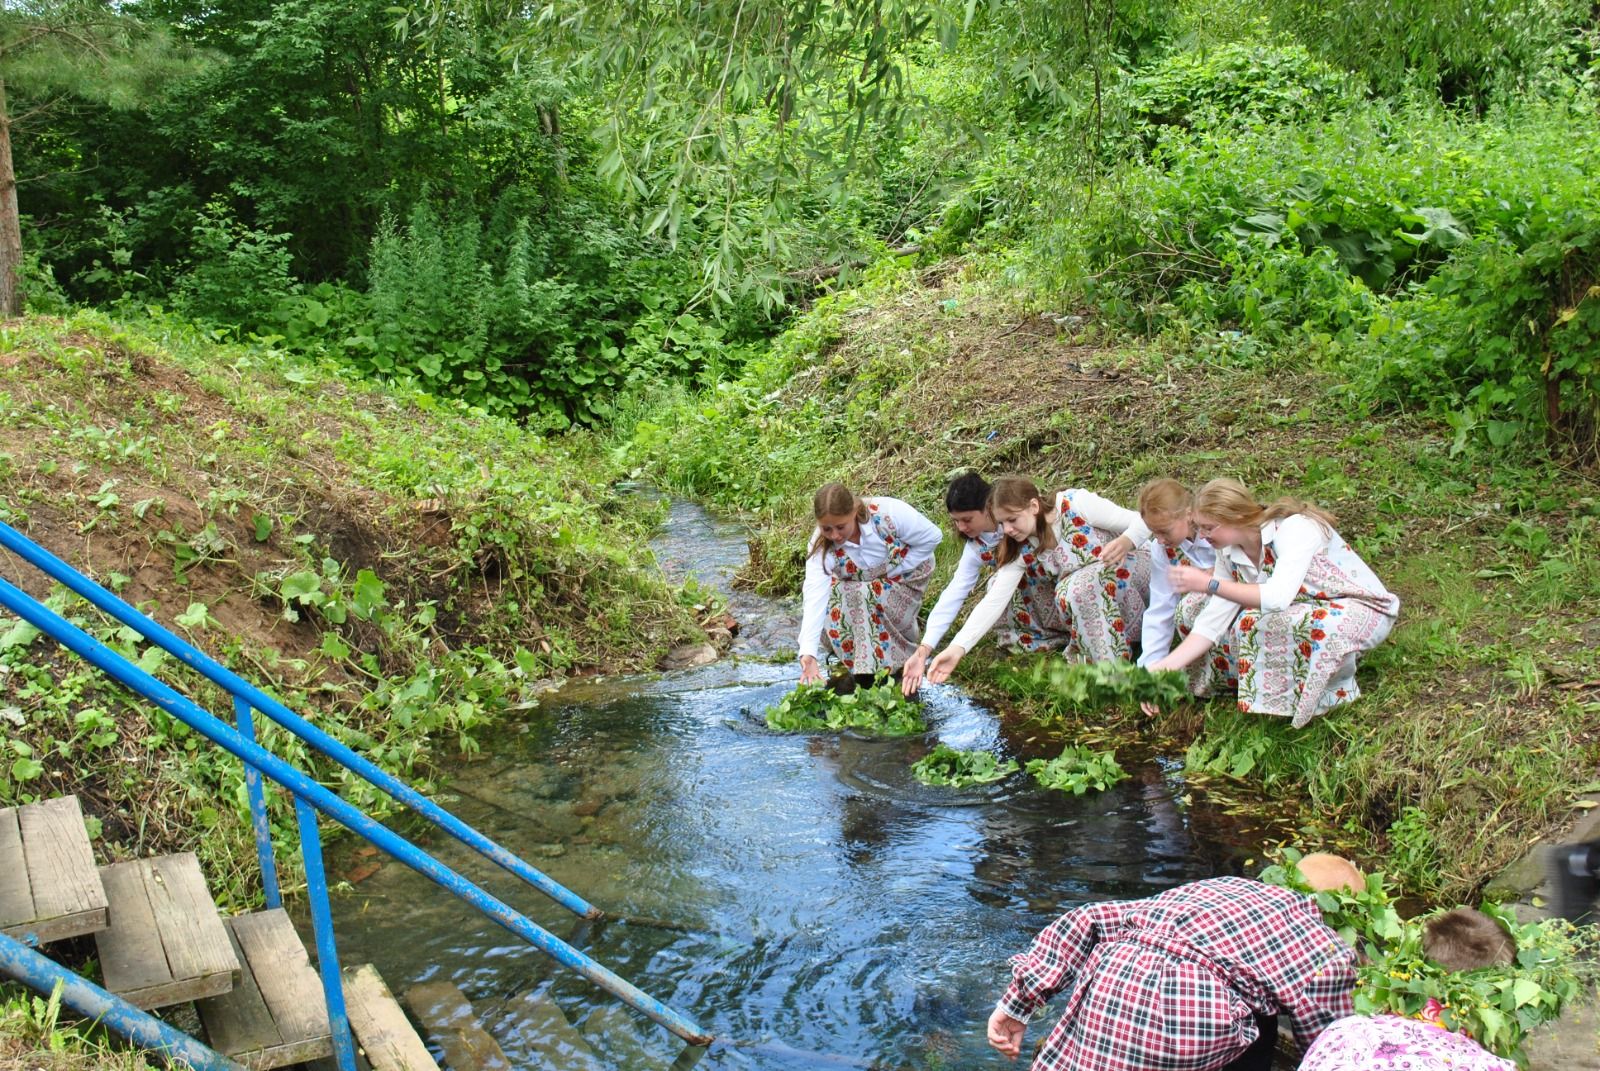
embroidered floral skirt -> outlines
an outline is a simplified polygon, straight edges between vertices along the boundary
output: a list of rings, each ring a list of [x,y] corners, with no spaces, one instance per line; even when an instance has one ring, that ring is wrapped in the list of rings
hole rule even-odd
[[[1144,610],[1148,602],[1151,561],[1147,548],[1142,548],[1127,556],[1115,567],[1109,568],[1099,562],[1090,563],[1061,579],[1055,588],[1055,601],[1070,623],[1072,644],[1089,662],[1131,660],[1130,639],[1140,635]]]
[[[828,619],[823,631],[827,644],[847,670],[855,675],[897,670],[916,649],[920,636],[919,613],[934,566],[931,558],[892,580],[883,575],[880,567],[854,579],[836,581],[831,589]]]
[[[1395,618],[1367,604],[1345,599],[1296,602],[1283,610],[1266,612],[1243,610],[1235,622],[1239,678],[1240,710],[1291,717],[1293,726],[1299,729],[1330,708],[1353,700],[1361,695],[1355,679],[1356,655],[1377,645],[1388,635]]]
[[[1337,1020],[1318,1035],[1300,1066],[1301,1071],[1517,1071],[1515,1062],[1494,1056],[1469,1038],[1426,1023],[1390,1015],[1350,1016]]]
[[[1060,649],[1070,644],[1072,635],[1070,619],[1057,602],[1051,578],[1040,570],[1030,570],[1024,575],[1009,606],[1007,619],[996,633],[996,640],[999,646],[1027,651]]]
[[[1197,696],[1209,696],[1219,691],[1234,692],[1238,690],[1239,678],[1235,644],[1237,639],[1234,629],[1230,627],[1206,655],[1192,663],[1187,669],[1190,691]],[[1187,638],[1210,596],[1203,592],[1192,592],[1182,596],[1175,613],[1177,633],[1180,639]]]

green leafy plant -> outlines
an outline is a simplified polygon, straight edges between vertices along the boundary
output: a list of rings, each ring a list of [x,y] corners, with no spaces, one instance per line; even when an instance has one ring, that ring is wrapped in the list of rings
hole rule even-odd
[[[1046,721],[1107,709],[1136,710],[1143,701],[1161,706],[1172,706],[1188,697],[1185,674],[1173,671],[1154,673],[1129,662],[1067,663],[1057,657],[1043,657],[1024,668],[1002,667],[998,676],[1001,686],[1014,695],[1037,700],[1042,708],[1041,718]]]
[[[858,687],[848,695],[840,695],[823,685],[801,685],[767,712],[766,721],[770,728],[787,732],[838,731],[848,729],[879,736],[905,736],[925,732],[927,728],[920,704],[903,696],[893,679],[881,677],[870,687]]]
[[[912,766],[913,773],[920,782],[927,785],[957,787],[992,783],[1016,772],[1020,767],[1014,759],[1001,763],[991,751],[963,751],[941,744]]]
[[[1096,752],[1089,748],[1069,745],[1054,760],[1034,759],[1027,762],[1027,771],[1041,787],[1082,795],[1090,789],[1102,791],[1124,780],[1129,776],[1116,760],[1114,751]]]
[[[1265,868],[1260,880],[1311,894],[1328,925],[1365,957],[1357,969],[1356,1010],[1362,1014],[1389,1013],[1413,1018],[1425,1012],[1437,1014],[1446,1027],[1467,1034],[1494,1053],[1518,1058],[1528,1032],[1559,1015],[1563,1007],[1580,996],[1594,984],[1594,970],[1580,956],[1594,948],[1597,939],[1561,920],[1524,924],[1507,908],[1488,902],[1480,908],[1504,925],[1518,949],[1514,963],[1454,973],[1426,959],[1421,948],[1427,915],[1405,920],[1398,912],[1383,873],[1368,874],[1366,886],[1358,891],[1311,892],[1294,866],[1304,854],[1292,847],[1283,849],[1282,862]]]

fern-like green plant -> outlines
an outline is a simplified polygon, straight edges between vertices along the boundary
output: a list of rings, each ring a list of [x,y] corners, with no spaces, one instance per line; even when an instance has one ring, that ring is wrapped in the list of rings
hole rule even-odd
[[[1041,787],[1082,795],[1090,789],[1102,791],[1120,782],[1129,776],[1116,760],[1114,751],[1096,752],[1089,748],[1067,745],[1056,759],[1036,759],[1028,762],[1027,771]]]
[[[992,752],[980,750],[974,751],[963,751],[941,744],[912,766],[913,774],[923,784],[934,786],[964,787],[995,782],[1017,771],[1020,767],[1014,759],[1001,763]]]
[[[880,677],[873,686],[855,688],[850,694],[840,695],[823,685],[801,685],[768,711],[765,717],[769,728],[786,732],[839,731],[849,729],[877,736],[902,736],[919,734],[927,730],[920,703],[902,696],[898,684],[886,677]]]

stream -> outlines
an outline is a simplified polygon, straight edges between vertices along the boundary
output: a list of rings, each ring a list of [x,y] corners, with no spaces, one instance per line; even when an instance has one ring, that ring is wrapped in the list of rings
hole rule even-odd
[[[482,737],[480,753],[450,763],[440,803],[622,921],[604,921],[581,935],[584,951],[722,1039],[699,1059],[700,1068],[960,1068],[1013,1066],[986,1047],[983,1025],[1010,976],[1006,961],[1060,912],[1083,902],[1151,895],[1187,880],[1242,871],[1246,853],[1230,821],[1189,802],[1179,770],[1159,763],[1129,766],[1133,777],[1108,791],[1077,797],[1040,790],[1019,775],[982,790],[922,787],[909,767],[936,743],[1007,751],[996,716],[951,686],[924,688],[929,735],[889,740],[770,733],[761,714],[797,683],[797,664],[766,657],[793,646],[799,605],[729,589],[746,552],[742,530],[677,501],[654,549],[665,572],[718,590],[741,625],[732,658],[675,673],[576,682],[542,699],[523,719]],[[684,1045],[408,869],[341,845],[330,860],[333,875],[353,878],[352,891],[334,899],[342,961],[375,963],[397,995],[416,982],[448,978],[491,1020],[513,1066],[540,1067],[518,1049],[513,997],[538,989],[556,1001],[593,1052],[574,1052],[571,1067],[668,1068]],[[575,929],[573,917],[441,834],[423,834],[422,846],[565,939]],[[1054,1022],[1046,1011],[1029,1031],[1030,1044]]]

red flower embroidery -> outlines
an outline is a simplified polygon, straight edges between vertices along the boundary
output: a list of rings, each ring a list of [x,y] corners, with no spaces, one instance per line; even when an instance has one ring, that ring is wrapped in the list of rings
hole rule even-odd
[[[1327,616],[1327,610],[1322,608],[1316,608],[1311,615],[1313,620],[1324,620]]]
[[[839,639],[841,632],[837,629],[828,629],[828,635],[830,638],[835,640]]]
[[[1336,691],[1336,697],[1342,699],[1347,697],[1348,693],[1346,689],[1341,688]]]
[[[1076,527],[1083,527],[1086,523],[1085,519],[1081,516],[1073,513],[1070,517],[1070,523]]]
[[[1115,631],[1119,633],[1125,632],[1125,621],[1118,619],[1112,622],[1112,626]]]
[[[1326,633],[1321,629],[1314,629],[1311,630],[1310,635],[1313,641],[1320,641],[1326,638]]]
[[[1249,632],[1256,626],[1256,619],[1247,615],[1240,618],[1239,627],[1241,632]]]
[[[1082,533],[1075,533],[1072,540],[1073,545],[1080,548],[1088,544],[1088,538]]]
[[[830,620],[837,622],[841,620],[841,610],[838,608],[833,608],[830,612]]]
[[[842,642],[841,647],[844,652],[848,653],[852,653],[854,649],[853,640],[847,639]]]
[[[1019,623],[1026,625],[1031,623],[1031,615],[1024,611],[1017,614],[1017,619]]]
[[[1246,701],[1240,700],[1237,705],[1240,712],[1249,712],[1249,707]]]
[[[878,635],[878,639],[885,642],[889,639],[889,635],[887,631],[880,631]]]
[[[1241,675],[1249,672],[1252,663],[1246,660],[1240,660],[1238,664],[1238,671]]]
[[[1022,556],[1022,561],[1024,565],[1032,565],[1035,559],[1033,555],[1025,553]]]
[[[1115,582],[1107,582],[1105,585],[1105,591],[1108,596],[1114,596],[1116,592],[1116,586]]]
[[[1299,647],[1302,656],[1309,657],[1312,652],[1312,648],[1310,642],[1302,642]]]
[[[1226,671],[1227,667],[1227,661],[1223,656],[1218,656],[1213,659],[1213,666],[1220,671]]]
[[[1126,568],[1118,568],[1115,573],[1116,577],[1121,580],[1126,580],[1130,578],[1131,574]]]

